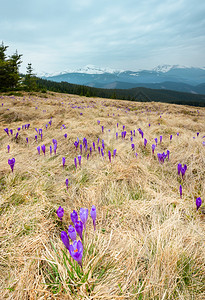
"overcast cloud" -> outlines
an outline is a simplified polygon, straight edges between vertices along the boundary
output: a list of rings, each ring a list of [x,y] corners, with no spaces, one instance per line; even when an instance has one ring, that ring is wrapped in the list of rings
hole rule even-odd
[[[26,65],[31,61],[36,73],[45,72],[51,73],[71,69],[76,69],[91,64],[102,67],[127,70],[150,69],[161,64],[177,64],[189,66],[205,67],[205,0],[199,0],[90,0],[18,0],[8,0],[1,3],[0,22],[0,40],[9,46],[8,54],[12,54],[17,49],[19,53],[23,54],[21,71],[25,72]]]

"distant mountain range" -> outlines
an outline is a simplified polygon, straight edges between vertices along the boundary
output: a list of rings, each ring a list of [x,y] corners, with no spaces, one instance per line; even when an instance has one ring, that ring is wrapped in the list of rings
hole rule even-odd
[[[186,92],[196,94],[205,94],[205,67],[203,68],[188,67],[176,65],[167,65],[159,66],[151,70],[127,71],[122,71],[105,68],[99,68],[88,64],[85,68],[70,71],[66,71],[56,74],[41,74],[41,78],[57,82],[65,82],[99,88],[108,89],[129,89],[137,87],[142,87],[154,89],[172,90],[182,92]]]

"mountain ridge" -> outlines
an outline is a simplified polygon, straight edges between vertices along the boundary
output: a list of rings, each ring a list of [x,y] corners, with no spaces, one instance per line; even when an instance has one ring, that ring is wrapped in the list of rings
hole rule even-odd
[[[85,66],[87,67],[72,71],[66,72],[66,71],[54,76],[40,76],[41,78],[58,82],[65,82],[87,86],[102,88],[113,88],[114,86],[119,89],[139,87],[148,87],[160,89],[169,89],[182,92],[199,93],[205,93],[204,87],[202,86],[199,92],[197,86],[205,83],[205,68],[188,67],[177,65],[166,65],[158,66],[151,70],[128,71],[116,70],[108,68],[101,68],[90,65]],[[169,83],[167,87],[167,82]]]

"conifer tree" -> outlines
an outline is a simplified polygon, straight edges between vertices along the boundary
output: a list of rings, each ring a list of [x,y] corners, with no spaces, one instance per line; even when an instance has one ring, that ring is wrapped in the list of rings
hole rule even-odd
[[[30,63],[28,63],[26,76],[25,77],[25,83],[27,87],[27,90],[30,91],[35,91],[37,89],[36,78],[34,73],[33,72],[32,64]]]
[[[7,58],[6,53],[8,46],[5,46],[3,42],[0,46],[0,90],[4,90],[4,91],[18,88],[20,83],[21,78],[19,74],[19,69],[21,62],[22,64],[21,57],[23,55],[19,55],[17,51],[14,54]]]

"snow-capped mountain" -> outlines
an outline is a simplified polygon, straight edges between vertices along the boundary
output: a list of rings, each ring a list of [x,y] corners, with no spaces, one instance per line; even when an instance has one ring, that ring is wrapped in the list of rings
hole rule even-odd
[[[109,68],[105,68],[97,67],[93,65],[88,65],[83,68],[75,70],[69,70],[56,74],[43,74],[45,75],[40,77],[50,80],[60,82],[62,81],[77,84],[103,88],[110,88],[110,86],[116,86],[116,88],[129,88],[137,86],[143,86],[145,87],[149,84],[154,84],[158,88],[166,88],[167,85],[162,83],[170,82],[171,89],[175,89],[176,83],[180,91],[185,91],[184,89],[185,85],[191,85],[190,89],[186,87],[186,91],[189,90],[194,93],[197,92],[191,87],[201,84],[205,83],[205,68],[201,68],[189,67],[177,65],[163,65],[155,67],[151,70],[125,71],[120,70],[116,70]],[[179,85],[183,85],[183,87],[179,87]]]

